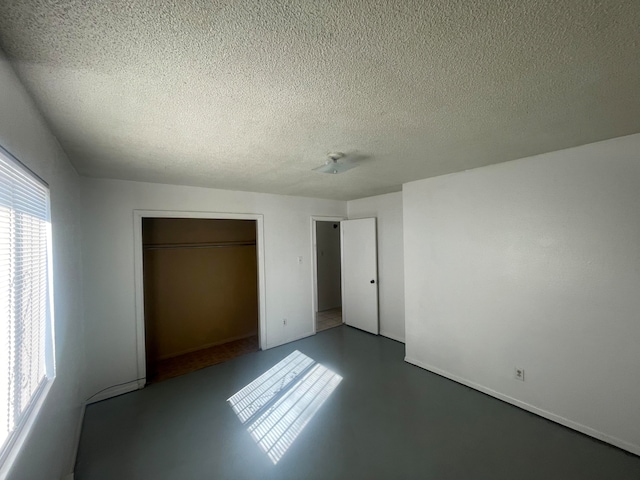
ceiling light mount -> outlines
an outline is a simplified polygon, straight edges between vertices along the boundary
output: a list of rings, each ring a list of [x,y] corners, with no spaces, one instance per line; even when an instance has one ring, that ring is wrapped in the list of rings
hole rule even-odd
[[[349,160],[344,153],[340,152],[332,152],[328,153],[328,159],[325,164],[313,170],[323,173],[333,174],[337,174],[342,173],[351,169],[357,166],[357,164]]]

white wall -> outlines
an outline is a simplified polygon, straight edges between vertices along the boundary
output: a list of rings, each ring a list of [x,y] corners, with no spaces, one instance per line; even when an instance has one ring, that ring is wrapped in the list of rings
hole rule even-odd
[[[407,184],[403,188],[404,218],[407,360],[640,454],[640,385],[638,371],[640,359],[640,134]],[[512,378],[515,366],[525,368],[525,383]]]
[[[342,303],[341,296],[341,264],[340,241],[340,233],[339,222],[333,222],[317,221],[316,226],[317,280],[317,285],[318,311],[322,311],[334,308],[340,307]]]
[[[88,388],[93,393],[119,383],[134,381],[137,377],[136,331],[134,282],[134,254],[133,209],[168,210],[256,214],[264,214],[266,293],[266,346],[271,347],[312,334],[314,330],[312,310],[311,245],[310,217],[314,215],[333,216],[346,216],[346,202],[201,188],[112,180],[87,179],[82,180],[84,241],[83,262],[85,277],[86,347],[87,352]],[[297,256],[303,256],[303,263],[298,265]],[[283,326],[283,317],[288,320],[287,326]]]
[[[379,319],[381,335],[403,342],[405,341],[404,292],[403,202],[402,192],[393,193],[360,199],[348,202],[348,218],[352,219],[372,217],[377,217],[378,254]]]
[[[21,454],[14,464],[9,478],[21,479],[58,479],[73,470],[79,423],[81,416],[82,393],[80,383],[84,361],[82,307],[82,290],[80,258],[79,193],[79,178],[2,53],[0,51],[0,144],[49,184],[50,188],[53,242],[54,292],[57,376]]]

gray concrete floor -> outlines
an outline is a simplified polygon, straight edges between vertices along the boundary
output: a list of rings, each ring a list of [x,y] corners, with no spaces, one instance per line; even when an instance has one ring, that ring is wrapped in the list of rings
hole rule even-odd
[[[76,480],[119,479],[188,480],[205,479],[444,479],[539,480],[640,479],[640,458],[404,362],[404,344],[342,326],[287,345],[241,357],[119,397],[87,406],[76,468]],[[296,349],[344,377],[339,385],[278,463],[273,465],[239,421],[225,400]]]

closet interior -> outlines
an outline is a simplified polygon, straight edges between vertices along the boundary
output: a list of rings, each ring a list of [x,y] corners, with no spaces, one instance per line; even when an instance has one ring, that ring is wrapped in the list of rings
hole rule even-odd
[[[143,267],[147,382],[152,383],[194,371],[259,349],[258,286],[258,275],[256,241],[256,220],[170,218],[143,218]]]

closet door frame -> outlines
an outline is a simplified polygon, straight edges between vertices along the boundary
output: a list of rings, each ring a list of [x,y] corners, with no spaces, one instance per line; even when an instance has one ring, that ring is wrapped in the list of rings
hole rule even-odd
[[[265,268],[263,214],[247,214],[193,211],[143,210],[133,210],[134,232],[134,264],[136,336],[137,356],[138,388],[143,388],[146,382],[146,356],[145,333],[144,304],[143,249],[142,234],[142,219],[147,218],[174,218],[207,219],[249,220],[256,220],[256,244],[258,275],[258,284],[259,346],[263,351],[266,347],[266,306],[265,283]]]

